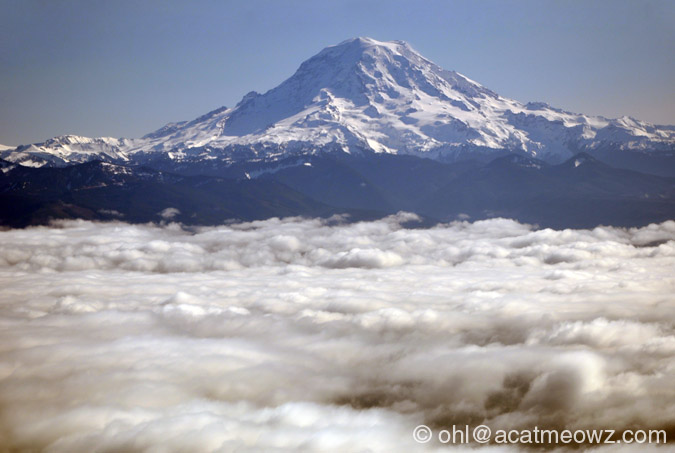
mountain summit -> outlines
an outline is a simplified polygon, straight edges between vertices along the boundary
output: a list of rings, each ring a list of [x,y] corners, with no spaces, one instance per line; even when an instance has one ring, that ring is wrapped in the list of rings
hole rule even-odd
[[[560,162],[580,151],[606,151],[671,152],[675,149],[675,132],[673,128],[656,126],[630,118],[609,119],[566,112],[543,103],[523,103],[502,97],[459,73],[446,70],[428,60],[403,41],[382,42],[369,38],[355,38],[327,48],[303,63],[289,79],[265,94],[250,92],[233,108],[220,108],[189,122],[172,123],[139,139],[90,139],[72,136],[57,137],[46,142],[0,152],[0,157],[12,162],[35,166],[48,165],[59,166],[96,159],[118,162],[142,163],[163,158],[175,162],[216,161],[228,164],[244,161],[277,160],[295,155],[313,154],[324,151],[343,151],[351,154],[368,152],[412,155],[446,161],[478,156],[496,156],[507,152],[523,154],[550,162]]]

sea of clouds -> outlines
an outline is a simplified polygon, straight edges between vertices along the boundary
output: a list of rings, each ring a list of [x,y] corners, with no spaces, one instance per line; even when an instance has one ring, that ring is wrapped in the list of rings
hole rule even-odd
[[[415,216],[400,214],[379,221],[345,224],[339,220],[278,219],[191,230],[178,225],[140,225],[73,221],[0,233],[0,452],[42,451],[53,452],[373,452],[456,451],[476,445],[415,444],[411,430],[422,422],[433,429],[484,424],[496,429],[665,429],[671,442],[675,436],[675,221],[637,229],[541,230],[505,219],[456,223],[425,229],[403,228]],[[491,445],[480,451],[514,451],[520,448]],[[619,446],[627,451],[651,451],[649,446]],[[597,451],[624,451],[612,444]]]

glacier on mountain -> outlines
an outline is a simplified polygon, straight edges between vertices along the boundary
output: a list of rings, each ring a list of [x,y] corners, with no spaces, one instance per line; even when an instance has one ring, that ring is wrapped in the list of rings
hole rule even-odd
[[[657,126],[628,117],[613,119],[566,112],[543,103],[522,103],[499,95],[457,72],[445,70],[422,56],[403,41],[382,42],[369,38],[355,38],[327,48],[303,63],[292,77],[264,94],[250,92],[233,108],[222,107],[191,121],[171,123],[139,139],[89,138],[67,135],[36,144],[0,151],[0,157],[12,162],[36,166],[45,165],[59,166],[96,159],[120,162],[141,163],[159,155],[178,161],[218,159],[227,162],[247,160],[276,160],[294,155],[310,154],[323,151],[366,152],[407,154],[449,161],[476,154],[520,153],[551,162],[560,162],[581,151],[613,149],[652,152],[675,150],[675,129],[667,126]]]

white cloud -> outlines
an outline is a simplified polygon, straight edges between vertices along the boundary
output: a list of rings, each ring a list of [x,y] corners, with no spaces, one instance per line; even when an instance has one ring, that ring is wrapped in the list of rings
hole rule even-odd
[[[159,212],[159,214],[163,219],[168,220],[173,219],[176,215],[180,214],[180,210],[177,209],[172,207],[169,207]]]
[[[9,450],[84,451],[340,451],[446,451],[440,444],[415,445],[410,432],[420,422],[438,428],[453,424],[488,423],[493,429],[546,427],[674,429],[675,285],[675,221],[638,229],[538,230],[506,219],[459,223],[427,229],[404,229],[399,224],[412,219],[404,214],[379,221],[343,225],[337,220],[280,219],[185,231],[178,225],[159,226],[73,221],[42,227],[0,232],[0,436],[0,444]]]

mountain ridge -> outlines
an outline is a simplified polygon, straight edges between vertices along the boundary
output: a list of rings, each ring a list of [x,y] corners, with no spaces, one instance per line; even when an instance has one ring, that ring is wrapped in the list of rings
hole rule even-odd
[[[562,162],[580,151],[620,150],[647,154],[675,152],[675,127],[657,126],[628,117],[614,119],[570,113],[541,102],[523,103],[503,97],[458,72],[443,69],[424,57],[403,41],[382,42],[369,38],[354,38],[326,48],[304,62],[291,77],[263,94],[250,92],[233,108],[220,107],[193,120],[170,123],[138,139],[92,138],[69,135],[57,137],[43,142],[0,151],[0,157],[11,162],[29,166],[61,166],[97,159],[111,162],[139,164],[159,158],[180,162],[215,161],[225,165],[243,161],[273,161],[296,155],[312,154],[326,150],[350,153],[378,153],[407,154],[444,161],[453,161],[480,156],[490,159],[501,153],[519,153],[554,163]]]
[[[552,165],[538,159],[515,154],[499,157],[485,164],[475,161],[444,163],[414,156],[382,154],[356,155],[334,153],[288,158],[272,164],[246,164],[222,176],[187,175],[162,171],[149,167],[123,165],[94,161],[59,167],[29,168],[0,161],[4,170],[0,174],[0,225],[16,227],[44,224],[59,218],[83,218],[93,220],[120,220],[135,223],[175,221],[187,225],[209,225],[232,221],[294,216],[329,217],[338,214],[351,221],[379,218],[402,211],[413,212],[423,217],[425,225],[458,220],[478,220],[496,217],[507,217],[542,227],[565,228],[588,228],[600,225],[639,226],[675,218],[675,179],[614,168],[595,159],[589,154],[581,153],[560,164]]]

